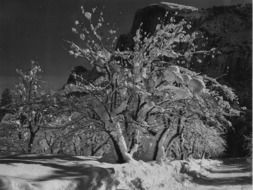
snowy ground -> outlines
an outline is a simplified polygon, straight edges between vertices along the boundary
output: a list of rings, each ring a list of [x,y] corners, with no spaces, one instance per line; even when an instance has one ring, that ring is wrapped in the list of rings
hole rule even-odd
[[[136,162],[127,164],[114,164],[102,163],[94,160],[94,158],[82,157],[58,156],[22,155],[20,156],[16,156],[0,157],[0,190],[80,190],[93,189],[91,190],[114,189],[167,189],[182,189],[183,185],[176,181],[176,179],[172,176],[175,165],[161,165],[153,163]]]
[[[221,161],[203,160],[205,161],[198,160],[194,160],[189,163],[186,167],[188,171],[190,176],[193,176],[192,181],[191,181],[194,186],[189,189],[198,190],[252,190],[252,165],[251,161],[243,158],[232,158],[230,159],[225,159]]]
[[[248,163],[242,160],[228,160],[225,162],[206,160],[193,160],[186,162],[175,161],[171,163],[165,163],[161,164],[153,163],[146,163],[141,161],[127,164],[112,164],[97,162],[94,158],[84,157],[59,156],[47,155],[23,155],[17,156],[0,157],[0,190],[90,190],[109,190],[113,189],[122,190],[159,190],[214,189],[251,189],[251,170]],[[180,173],[181,170],[184,174]]]

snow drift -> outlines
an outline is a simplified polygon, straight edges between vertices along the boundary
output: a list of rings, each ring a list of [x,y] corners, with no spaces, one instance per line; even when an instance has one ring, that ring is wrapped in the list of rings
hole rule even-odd
[[[16,156],[0,157],[0,190],[84,190],[105,190],[122,189],[120,190],[140,189],[167,190],[171,189],[175,190],[183,188],[185,184],[179,179],[179,172],[181,167],[181,163],[177,161],[172,162],[160,163],[152,162],[148,163],[141,161],[134,161],[130,163],[122,164],[110,164],[96,161],[94,157],[93,158],[78,156],[73,157],[69,156],[39,155],[18,155]]]

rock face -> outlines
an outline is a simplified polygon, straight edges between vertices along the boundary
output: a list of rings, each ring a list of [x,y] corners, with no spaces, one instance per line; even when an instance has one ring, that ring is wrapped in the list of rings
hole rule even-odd
[[[94,67],[90,70],[89,70],[82,66],[78,66],[74,67],[67,81],[67,84],[77,84],[78,82],[82,82],[86,83],[95,81],[98,78],[103,74],[100,72]]]
[[[88,69],[82,66],[77,66],[73,68],[69,76],[66,85],[65,83],[60,92],[68,96],[74,96],[79,97],[83,96],[87,94],[85,91],[83,91],[81,87],[79,87],[78,83],[83,84],[93,83],[95,81],[102,76],[104,76],[104,73],[98,71],[96,67],[91,68],[93,69]]]
[[[215,7],[203,10],[198,10],[193,7],[185,6],[169,3],[162,3],[160,4],[151,5],[137,11],[135,16],[131,30],[128,34],[121,35],[118,40],[117,46],[116,48],[122,51],[127,49],[131,50],[134,45],[133,38],[141,24],[142,31],[148,35],[152,35],[154,32],[157,24],[170,22],[171,16],[174,16],[176,21],[184,19],[188,21],[191,21],[193,30],[202,32],[208,39],[207,49],[216,48],[222,53],[213,59],[205,60],[201,63],[197,63],[192,66],[198,72],[204,73],[215,78],[222,76],[219,81],[228,85],[235,89],[238,93],[241,105],[251,108],[251,98],[252,92],[251,88],[252,54],[252,40],[251,36],[252,32],[252,27],[251,23],[252,15],[252,10],[251,5],[219,7]]]
[[[177,14],[178,15],[174,18],[179,21],[183,19],[185,17],[182,15],[187,15],[192,14],[192,13],[197,11],[197,9],[193,7],[185,6],[176,4],[168,3],[162,3],[160,4],[156,4],[137,10],[136,14],[135,15],[131,29],[129,34],[124,34],[119,37],[117,42],[116,49],[118,49],[122,51],[125,50],[130,49],[130,50],[134,47],[134,43],[133,38],[135,35],[138,28],[139,30],[139,28],[141,24],[142,31],[147,33],[147,35],[152,35],[154,32],[158,23],[169,23],[171,17],[176,15]],[[178,11],[180,11],[180,14],[178,14]]]

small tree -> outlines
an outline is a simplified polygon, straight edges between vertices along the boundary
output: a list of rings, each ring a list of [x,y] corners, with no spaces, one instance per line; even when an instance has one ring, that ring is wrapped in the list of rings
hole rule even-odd
[[[36,136],[41,129],[51,120],[53,111],[52,112],[53,106],[53,100],[48,93],[47,95],[43,90],[41,85],[41,81],[38,74],[42,71],[39,65],[32,61],[31,68],[28,72],[24,72],[20,70],[16,70],[19,76],[19,82],[16,86],[14,90],[13,101],[8,107],[8,108],[13,114],[9,117],[8,122],[17,124],[18,135],[20,140],[27,142],[27,152],[31,153]]]
[[[151,135],[155,137],[155,145],[153,159],[160,160],[166,156],[169,150],[173,152],[177,157],[176,149],[179,149],[180,158],[184,158],[185,152],[189,155],[191,151],[204,153],[207,151],[212,152],[216,147],[223,148],[224,141],[220,140],[215,142],[215,139],[221,139],[221,134],[229,123],[225,116],[231,114],[232,109],[228,102],[224,101],[215,89],[216,86],[224,90],[223,86],[213,79],[175,65],[183,65],[187,67],[193,55],[198,54],[208,54],[213,53],[213,50],[207,51],[197,51],[193,41],[200,35],[189,30],[190,25],[184,21],[177,23],[173,22],[173,17],[171,23],[164,25],[158,25],[155,34],[151,36],[145,36],[141,35],[141,29],[137,31],[135,38],[134,36],[135,45],[134,50],[122,52],[106,49],[103,45],[102,39],[91,22],[93,15],[89,12],[83,11],[84,16],[90,23],[91,32],[86,28],[82,28],[80,22],[76,22],[78,30],[75,28],[74,32],[80,34],[81,39],[93,32],[93,36],[95,40],[89,41],[89,38],[84,48],[80,48],[77,44],[71,42],[71,54],[83,57],[89,60],[93,66],[105,74],[98,79],[98,80],[91,82],[82,77],[74,88],[87,93],[85,97],[86,117],[87,121],[93,122],[93,126],[103,131],[107,134],[111,141],[117,154],[119,162],[128,162],[133,160],[133,154],[138,151],[141,139]],[[191,140],[197,138],[197,141],[191,145],[192,150],[189,150],[189,144]],[[206,132],[211,135],[210,144],[206,139]],[[226,88],[234,97],[236,97],[230,89]],[[202,144],[201,148],[195,148]],[[193,128],[188,129],[188,125]],[[218,142],[218,146],[214,145]],[[173,144],[175,148],[171,148]]]

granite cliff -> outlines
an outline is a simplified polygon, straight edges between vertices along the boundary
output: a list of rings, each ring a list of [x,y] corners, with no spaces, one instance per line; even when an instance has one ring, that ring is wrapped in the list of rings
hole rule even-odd
[[[122,35],[118,38],[117,49],[121,50],[121,51],[129,49],[131,50],[134,46],[133,37],[136,33],[137,29],[141,26],[142,31],[148,35],[152,35],[155,31],[156,25],[162,22],[166,23],[170,22],[170,19],[173,15],[177,21],[183,19],[192,23],[192,29],[196,31],[201,31],[207,39],[207,49],[216,48],[221,53],[213,59],[206,59],[201,63],[193,63],[193,69],[197,71],[208,75],[215,78],[219,78],[219,81],[228,85],[235,89],[239,96],[241,105],[251,108],[251,90],[252,53],[252,36],[252,10],[251,5],[241,5],[221,7],[215,7],[207,9],[203,9],[199,10],[193,7],[186,6],[169,3],[161,3],[159,4],[154,4],[139,10],[136,12],[130,32]]]

